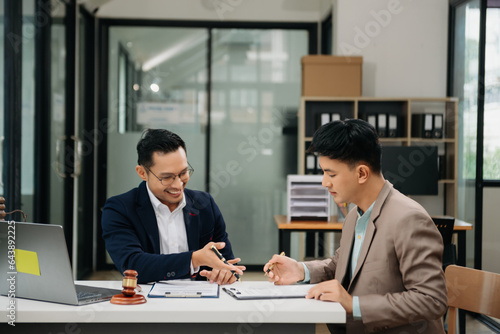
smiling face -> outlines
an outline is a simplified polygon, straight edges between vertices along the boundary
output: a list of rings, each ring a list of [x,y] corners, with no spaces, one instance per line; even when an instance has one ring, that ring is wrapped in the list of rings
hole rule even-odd
[[[189,167],[185,150],[181,146],[177,150],[169,153],[154,152],[152,156],[152,164],[149,168],[150,172],[147,171],[143,166],[139,165],[135,168],[140,178],[148,183],[148,186],[151,191],[161,202],[169,207],[170,211],[173,211],[181,201],[183,197],[183,191],[188,181],[184,182],[177,176],[188,169]],[[163,185],[158,178],[160,179],[170,175],[176,175],[175,180],[170,185],[166,186]]]
[[[324,173],[323,178],[322,185],[327,188],[336,203],[340,204],[345,203],[357,203],[357,199],[360,182],[359,178],[361,165],[353,167],[339,160],[333,159],[323,156],[319,156],[319,163]]]

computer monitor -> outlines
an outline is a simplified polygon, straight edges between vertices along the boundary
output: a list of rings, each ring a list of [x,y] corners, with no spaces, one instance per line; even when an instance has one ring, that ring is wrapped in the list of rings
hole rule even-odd
[[[437,146],[382,146],[382,157],[381,162],[382,172],[385,178],[391,182],[397,190],[406,195],[438,195],[438,157]]]

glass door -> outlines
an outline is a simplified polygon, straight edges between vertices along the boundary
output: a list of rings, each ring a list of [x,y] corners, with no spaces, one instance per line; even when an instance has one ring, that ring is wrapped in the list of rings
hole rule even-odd
[[[83,279],[93,270],[94,255],[93,248],[96,225],[94,205],[94,165],[95,145],[94,118],[93,63],[89,60],[93,59],[93,18],[73,2],[60,0],[52,3],[52,17],[50,50],[51,54],[50,85],[50,171],[49,180],[50,208],[49,213],[50,223],[63,226],[70,256],[75,279]]]
[[[453,88],[452,95],[459,98],[459,154],[458,165],[459,169],[458,186],[458,218],[471,223],[475,222],[476,172],[477,140],[478,91],[479,73],[479,34],[480,0],[474,0],[457,6],[455,13],[454,42],[454,49]],[[467,242],[474,242],[472,233],[467,235]],[[469,251],[469,256],[474,253]]]
[[[272,215],[286,213],[286,174],[297,174],[297,115],[300,102],[301,72],[301,57],[308,54],[309,37],[307,30],[257,29],[212,29],[212,88],[211,92],[210,167],[209,189],[224,217],[235,256],[242,258],[245,265],[259,265],[265,263],[272,254],[280,252],[277,245],[278,232]]]
[[[186,143],[188,159],[195,172],[188,185],[189,189],[205,190],[207,111],[207,52],[208,30],[196,28],[146,27],[127,27],[118,26],[109,28],[108,83],[108,112],[106,120],[106,138],[107,142],[106,165],[106,198],[123,193],[138,186],[141,182],[135,171],[137,160],[136,146],[144,130],[148,128],[165,128],[178,134]],[[113,264],[108,257],[106,264]]]

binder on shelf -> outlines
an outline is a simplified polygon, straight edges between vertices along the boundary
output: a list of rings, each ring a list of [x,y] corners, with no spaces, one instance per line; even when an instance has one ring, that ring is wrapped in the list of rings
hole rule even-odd
[[[306,174],[313,174],[315,173],[316,161],[316,157],[312,154],[307,154],[306,157]]]
[[[443,136],[443,115],[441,114],[434,114],[433,122],[433,126],[432,137],[435,138],[442,138]]]
[[[377,115],[377,130],[379,137],[387,137],[387,115],[383,113]]]
[[[369,115],[366,117],[366,121],[376,129],[377,129],[377,116],[375,115]]]
[[[330,122],[330,114],[328,113],[321,113],[320,116],[320,126],[321,126]]]
[[[395,114],[388,114],[388,137],[392,137],[393,138],[398,137],[400,136],[399,127],[399,116]]]
[[[433,114],[412,114],[412,137],[425,138],[431,138],[433,130]]]
[[[341,120],[341,115],[338,113],[332,113],[331,115],[331,119],[332,123],[334,121]]]

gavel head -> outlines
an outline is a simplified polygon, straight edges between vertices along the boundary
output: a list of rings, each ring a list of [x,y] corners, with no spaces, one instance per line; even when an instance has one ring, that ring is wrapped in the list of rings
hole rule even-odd
[[[5,210],[6,206],[5,208],[5,199],[2,197],[0,197],[0,221],[3,221],[6,215]]]
[[[137,271],[128,269],[124,272],[124,276],[122,284],[123,290],[122,289],[122,294],[126,296],[130,296],[130,297],[135,295],[135,289],[137,286],[137,275],[138,275]]]

